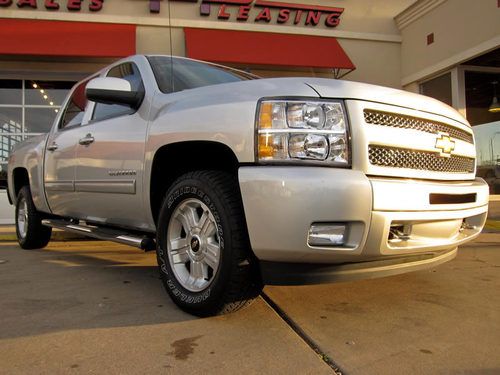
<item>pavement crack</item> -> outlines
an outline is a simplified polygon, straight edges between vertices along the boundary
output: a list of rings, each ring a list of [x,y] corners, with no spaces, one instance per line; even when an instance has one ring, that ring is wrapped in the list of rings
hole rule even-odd
[[[334,362],[306,332],[280,307],[264,292],[261,292],[261,296],[262,298],[272,310],[274,310],[281,319],[318,355],[320,359],[332,369],[335,375],[342,375],[343,373],[341,369]]]

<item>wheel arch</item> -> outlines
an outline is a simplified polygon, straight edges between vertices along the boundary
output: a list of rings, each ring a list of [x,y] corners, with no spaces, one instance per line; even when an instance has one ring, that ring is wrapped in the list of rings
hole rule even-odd
[[[178,177],[185,173],[196,170],[202,170],[206,169],[227,171],[232,174],[237,178],[238,170],[240,164],[233,150],[228,146],[220,142],[214,141],[184,141],[163,146],[158,149],[155,154],[152,163],[149,190],[150,198],[150,209],[155,222],[157,224],[160,207],[164,196],[167,190]]]
[[[14,202],[17,200],[17,197],[22,187],[26,185],[30,186],[30,181],[29,174],[27,169],[23,167],[18,167],[13,170],[12,174],[13,188],[14,196],[10,198],[12,198]]]

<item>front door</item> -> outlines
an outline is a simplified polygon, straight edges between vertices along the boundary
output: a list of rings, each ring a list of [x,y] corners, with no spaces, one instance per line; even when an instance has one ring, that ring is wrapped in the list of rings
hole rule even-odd
[[[85,87],[88,80],[79,84],[72,92],[69,99],[62,109],[62,113],[57,124],[49,134],[45,155],[44,174],[44,184],[49,206],[52,212],[58,215],[64,216],[77,217],[78,213],[76,201],[75,182],[76,156],[76,147],[80,138],[81,126],[88,103],[85,97]]]
[[[85,213],[84,219],[94,222],[124,226],[140,229],[147,229],[146,222],[146,215],[142,199],[144,193],[142,189],[147,124],[145,120],[148,109],[144,105],[136,111],[125,105],[107,104],[96,103],[89,124],[81,126],[82,136],[79,140],[76,153],[78,161],[76,167],[75,188],[78,198],[76,203],[79,211]],[[134,63],[128,62],[112,68],[106,76],[126,79],[130,82],[133,90],[145,90],[137,67]]]

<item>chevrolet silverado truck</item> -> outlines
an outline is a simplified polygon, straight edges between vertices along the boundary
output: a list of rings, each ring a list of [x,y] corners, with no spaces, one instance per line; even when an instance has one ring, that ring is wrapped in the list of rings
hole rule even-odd
[[[160,274],[168,294],[181,309],[202,316],[231,312],[249,303],[266,284],[291,285],[380,277],[428,268],[455,258],[458,246],[477,237],[487,219],[488,185],[475,175],[475,149],[472,128],[458,112],[439,101],[408,92],[360,83],[318,78],[286,78],[264,79],[230,68],[179,57],[137,55],[119,61],[73,86],[48,134],[30,138],[13,149],[8,164],[8,194],[16,209],[16,225],[19,244],[24,249],[42,248],[48,244],[53,227],[156,251]]]

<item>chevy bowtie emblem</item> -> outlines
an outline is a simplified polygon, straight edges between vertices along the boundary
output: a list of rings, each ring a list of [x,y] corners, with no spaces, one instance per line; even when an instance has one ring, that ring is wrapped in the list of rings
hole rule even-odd
[[[441,133],[443,134],[439,134],[438,138],[436,140],[435,148],[439,150],[440,152],[440,156],[445,157],[449,157],[451,156],[451,152],[455,149],[455,142],[451,140],[450,136],[445,133]]]

